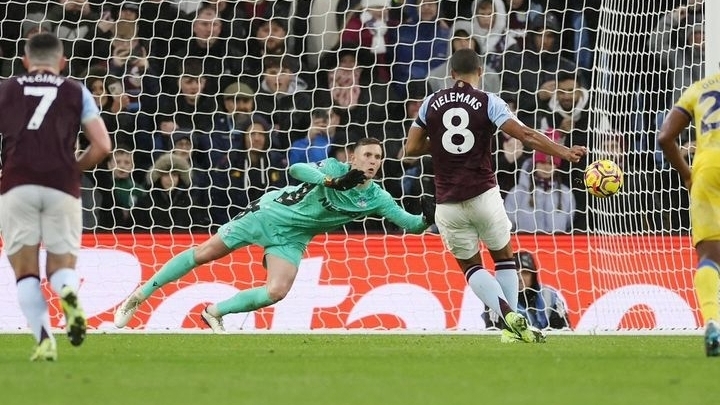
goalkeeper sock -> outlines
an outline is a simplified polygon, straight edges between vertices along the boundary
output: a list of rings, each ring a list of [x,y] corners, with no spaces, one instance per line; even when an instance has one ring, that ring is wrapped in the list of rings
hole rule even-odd
[[[498,314],[503,317],[509,312],[513,312],[512,308],[510,307],[499,283],[488,271],[479,265],[469,267],[465,273],[468,284],[477,297],[486,305]],[[515,294],[517,295],[517,290]]]
[[[719,269],[717,264],[710,260],[706,259],[700,261],[694,277],[696,294],[698,299],[703,320],[706,324],[710,321],[719,321],[720,313],[720,305],[718,301],[718,291],[720,287],[720,277],[718,274]]]
[[[28,276],[17,281],[17,286],[18,300],[20,307],[33,334],[38,343],[46,338],[54,339],[50,331],[50,323],[47,303],[41,290],[39,277],[34,276]]]
[[[215,304],[216,308],[217,316],[223,316],[230,313],[248,312],[268,306],[275,302],[269,297],[268,291],[266,286],[263,286],[240,292],[229,299]]]
[[[499,284],[506,298],[508,304],[512,311],[517,311],[517,307],[519,286],[519,282],[516,263],[513,259],[509,259],[507,260],[495,262],[495,278]]]
[[[77,293],[79,288],[80,283],[80,279],[78,274],[75,270],[68,268],[63,268],[56,271],[51,275],[49,280],[51,287],[56,294],[60,295],[62,290],[64,286],[69,286],[71,290],[75,293]]]
[[[143,299],[147,298],[155,291],[164,285],[180,278],[189,272],[197,266],[194,256],[194,248],[190,248],[182,252],[168,261],[149,281],[140,287]]]

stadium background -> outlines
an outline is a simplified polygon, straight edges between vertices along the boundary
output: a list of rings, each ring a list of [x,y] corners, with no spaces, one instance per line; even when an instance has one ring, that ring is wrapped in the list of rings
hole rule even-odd
[[[104,166],[84,177],[84,248],[78,265],[84,281],[80,296],[87,304],[92,328],[108,329],[112,310],[141,280],[146,280],[170,255],[198,242],[260,192],[288,182],[284,169],[306,135],[315,111],[328,111],[339,121],[325,153],[342,158],[344,146],[361,135],[383,137],[388,158],[383,183],[408,210],[417,211],[418,196],[431,192],[432,167],[427,158],[410,163],[397,156],[412,107],[429,92],[427,76],[411,77],[417,61],[427,71],[441,60],[431,47],[412,47],[435,42],[401,35],[422,35],[419,10],[412,1],[388,3],[384,52],[377,52],[378,38],[367,36],[359,1],[296,1],[226,2],[217,36],[223,44],[220,54],[202,54],[191,44],[202,35],[195,12],[198,2],[73,2],[87,5],[76,11],[61,2],[11,1],[2,6],[2,76],[20,73],[23,37],[41,28],[64,36],[71,75],[91,87],[96,79],[101,82],[98,98],[118,148],[134,154],[133,178],[138,189],[125,215],[119,207],[125,181],[113,180],[111,168]],[[576,143],[582,135],[595,155],[624,161],[628,182],[620,198],[587,202],[573,180],[583,167],[558,167],[558,172],[578,204],[566,228],[517,233],[517,246],[536,255],[542,282],[559,290],[567,302],[571,323],[576,330],[695,330],[699,318],[691,288],[692,252],[687,235],[686,199],[670,171],[658,161],[651,141],[663,112],[676,92],[690,83],[676,83],[674,73],[687,67],[668,68],[669,52],[648,47],[662,17],[682,4],[674,0],[645,3],[588,0],[573,2],[536,1],[512,41],[487,42],[496,47],[485,50],[488,81],[497,78],[501,95],[514,104],[526,124],[553,129],[549,105],[529,103],[523,91],[508,91],[511,56],[524,55],[526,34],[545,30],[556,36],[558,54],[577,84],[588,89],[587,128],[565,138]],[[391,224],[370,218],[313,241],[291,297],[270,309],[228,319],[228,329],[295,331],[332,329],[483,330],[482,304],[465,291],[464,281],[436,235],[401,236]],[[161,296],[145,304],[132,327],[144,330],[191,329],[200,327],[197,314],[203,303],[263,281],[258,249],[243,250],[163,290]],[[275,63],[296,73],[308,86],[288,105],[262,93],[263,71],[272,59],[258,53],[258,27],[265,25],[286,30],[288,40]],[[229,95],[234,101],[254,98],[255,106],[248,111],[268,140],[262,168],[253,179],[253,163],[245,145],[232,145],[234,135],[243,138],[248,129],[230,126],[220,116]],[[349,53],[363,68],[357,114],[333,93],[327,78]],[[147,179],[161,173],[163,164],[187,179],[184,205],[159,208]],[[0,315],[0,329],[8,332],[24,328],[7,262],[2,255],[0,275],[5,310]],[[473,1],[440,1],[438,13],[448,30],[447,47],[453,27],[464,24],[472,36],[483,38],[472,23]],[[698,24],[708,26],[701,11],[658,34],[670,37],[673,48],[694,52],[680,40]],[[183,77],[205,79],[202,101],[189,108],[177,97]],[[185,139],[191,140],[190,161],[162,158]],[[499,169],[510,192],[522,167]],[[534,70],[521,64],[514,73],[557,76],[559,71]],[[612,152],[603,147],[608,140],[621,139],[623,147]],[[160,4],[167,14],[147,14],[154,4]],[[58,308],[53,309],[54,326],[61,322]],[[134,45],[120,56],[124,40]],[[307,151],[299,156],[309,160],[315,155]],[[433,20],[433,30],[444,28]]]

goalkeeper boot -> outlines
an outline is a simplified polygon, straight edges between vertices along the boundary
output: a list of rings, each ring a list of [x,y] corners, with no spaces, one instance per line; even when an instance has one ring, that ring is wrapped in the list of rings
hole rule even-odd
[[[216,334],[224,334],[226,333],[223,322],[222,317],[217,317],[212,315],[208,312],[206,307],[201,313],[201,318],[206,325],[211,328],[212,332]]]
[[[128,297],[114,313],[114,323],[117,328],[122,328],[126,326],[132,318],[134,314],[143,300],[138,289]]]
[[[57,354],[56,345],[54,341],[49,338],[45,338],[36,346],[34,351],[30,358],[30,361],[57,361]]]
[[[545,336],[540,330],[529,325],[527,319],[523,316],[515,312],[509,312],[505,317],[505,321],[507,326],[522,339],[522,341],[529,343],[545,343]]]
[[[78,297],[76,292],[72,290],[69,286],[65,286],[61,291],[60,297],[61,305],[65,316],[66,326],[66,331],[68,338],[73,346],[78,346],[82,344],[85,339],[87,327],[87,323],[85,315],[79,303]]]
[[[501,330],[500,341],[502,343],[515,343],[522,342],[522,340],[520,336],[512,331],[506,329]]]
[[[720,355],[720,330],[715,322],[711,322],[713,321],[707,323],[704,336],[705,342],[705,346],[706,356],[711,357],[715,357]]]

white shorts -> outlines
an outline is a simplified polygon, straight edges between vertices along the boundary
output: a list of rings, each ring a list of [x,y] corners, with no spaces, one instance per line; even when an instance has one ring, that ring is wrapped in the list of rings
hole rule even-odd
[[[77,256],[81,244],[82,224],[82,209],[80,199],[72,196],[56,189],[35,185],[24,185],[15,187],[0,197],[0,230],[3,240],[3,248],[9,256],[15,253],[22,247],[38,245],[42,242],[48,252],[59,254],[70,253]]]
[[[469,259],[479,251],[479,242],[482,241],[489,250],[495,251],[500,250],[510,242],[512,225],[505,210],[498,186],[480,195],[468,200],[457,203],[448,203],[438,204],[436,210],[436,224],[446,247],[451,251],[456,258],[463,260]]]

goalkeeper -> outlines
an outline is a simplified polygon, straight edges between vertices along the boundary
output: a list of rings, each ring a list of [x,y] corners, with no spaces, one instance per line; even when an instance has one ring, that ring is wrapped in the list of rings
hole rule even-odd
[[[303,183],[267,193],[230,221],[222,226],[217,233],[199,246],[188,249],[171,259],[148,281],[131,294],[115,312],[114,323],[119,328],[126,326],[141,303],[162,286],[180,278],[198,266],[223,257],[242,247],[254,244],[264,247],[264,264],[267,270],[267,280],[265,285],[240,292],[229,299],[207,306],[201,313],[202,320],[216,333],[224,333],[222,317],[227,314],[253,311],[274,304],[285,297],[294,282],[304,250],[315,235],[333,230],[355,219],[375,214],[385,217],[399,226],[413,233],[422,233],[434,220],[434,200],[423,200],[423,215],[412,215],[399,207],[390,194],[372,181],[382,164],[382,150],[379,139],[362,137],[354,146],[348,164],[330,158],[316,164],[298,163],[289,168],[290,175]]]

